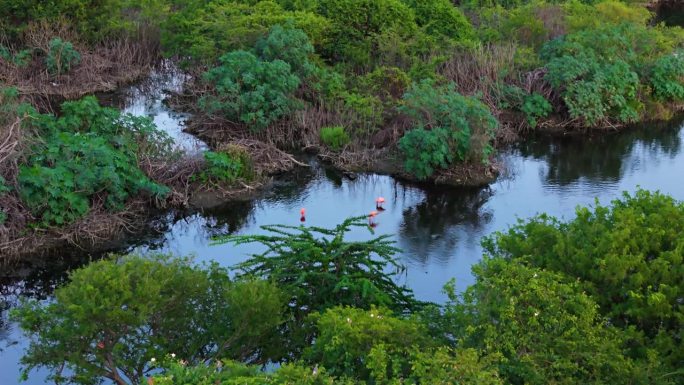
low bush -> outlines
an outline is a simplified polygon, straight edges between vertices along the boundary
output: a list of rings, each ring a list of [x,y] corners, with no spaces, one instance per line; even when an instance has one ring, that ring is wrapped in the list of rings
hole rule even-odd
[[[572,118],[580,118],[589,125],[595,125],[610,119],[625,123],[637,121],[642,105],[638,93],[640,78],[633,65],[638,59],[626,34],[629,25],[622,26],[581,32],[560,38],[545,45],[542,55],[547,61],[548,73],[546,77],[554,88],[560,91]]]
[[[649,80],[655,97],[660,100],[669,101],[684,101],[684,51],[680,51],[670,55],[664,56],[656,61],[651,71]]]
[[[152,378],[155,385],[177,385],[181,384],[204,385],[295,385],[358,385],[355,381],[348,379],[340,379],[330,376],[325,369],[317,366],[313,368],[298,364],[283,364],[273,371],[265,372],[258,366],[250,366],[231,360],[218,361],[215,365],[208,365],[204,364],[189,366],[181,360],[173,359],[168,359],[159,366],[164,374],[155,374]]]
[[[414,84],[404,96],[400,110],[414,120],[416,126],[405,134],[399,142],[399,147],[406,159],[405,169],[420,179],[424,179],[432,175],[436,170],[448,168],[451,164],[468,160],[487,161],[493,150],[490,143],[498,123],[486,105],[475,98],[463,96],[456,92],[454,83],[438,87],[428,80],[418,84]]]
[[[60,75],[69,72],[72,68],[80,63],[81,57],[78,51],[75,50],[72,43],[58,38],[54,38],[49,41],[49,49],[45,60],[49,73],[53,75]]]
[[[329,148],[334,151],[340,151],[344,146],[350,142],[350,139],[344,128],[340,126],[335,126],[333,127],[323,127],[320,133],[321,141]]]
[[[546,117],[552,112],[553,108],[546,98],[537,93],[534,93],[525,97],[520,110],[525,114],[528,124],[533,128],[537,127],[538,119]]]
[[[26,155],[26,160],[20,167],[18,179],[20,197],[39,220],[39,226],[62,226],[67,225],[84,216],[95,202],[101,202],[104,207],[112,211],[121,210],[129,198],[144,192],[158,198],[165,197],[169,189],[152,181],[138,166],[138,157],[142,154],[155,157],[168,148],[170,139],[155,128],[150,118],[121,115],[117,110],[101,107],[95,98],[88,97],[81,100],[62,104],[62,115],[58,117],[34,112],[30,121],[43,139],[35,142]]]
[[[203,97],[200,101],[200,105],[207,113],[221,113],[228,119],[245,124],[252,130],[261,130],[277,120],[290,114],[299,105],[293,93],[300,86],[300,78],[292,73],[290,65],[281,60],[264,61],[248,51],[234,51],[223,55],[220,59],[220,66],[212,69],[205,73],[204,79],[215,88],[214,94]]]
[[[203,171],[196,175],[195,179],[206,185],[229,185],[234,183],[240,179],[249,180],[252,176],[252,163],[249,154],[241,148],[234,146],[220,152],[207,151],[203,154],[206,164]]]

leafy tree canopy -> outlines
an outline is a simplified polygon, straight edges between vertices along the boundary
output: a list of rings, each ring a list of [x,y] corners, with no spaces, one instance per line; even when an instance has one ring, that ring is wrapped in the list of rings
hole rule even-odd
[[[153,371],[152,360],[173,353],[194,365],[210,358],[254,359],[262,349],[274,343],[272,339],[274,328],[282,322],[283,298],[281,292],[270,283],[259,281],[231,282],[226,271],[214,265],[203,267],[192,266],[189,260],[160,255],[150,258],[132,256],[95,262],[72,273],[69,284],[56,290],[54,302],[43,305],[36,301],[29,301],[13,311],[13,315],[27,334],[31,342],[22,360],[25,378],[33,368],[44,367],[50,371],[50,378],[58,382],[68,381],[79,384],[93,384],[106,377],[118,385],[137,384]]]

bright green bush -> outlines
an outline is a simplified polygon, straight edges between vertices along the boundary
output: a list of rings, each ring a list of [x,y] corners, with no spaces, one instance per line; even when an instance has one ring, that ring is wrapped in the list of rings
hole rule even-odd
[[[634,195],[625,195],[608,206],[597,205],[593,208],[577,208],[575,219],[566,222],[544,215],[522,222],[503,233],[497,233],[483,243],[489,255],[518,261],[529,265],[563,274],[578,285],[599,305],[599,311],[610,320],[611,324],[629,332],[633,329],[642,337],[632,336],[629,343],[631,355],[642,360],[652,359],[670,364],[671,369],[681,368],[684,350],[683,340],[680,334],[684,311],[681,302],[684,291],[684,270],[682,263],[684,244],[684,204],[662,194],[639,191]]]
[[[455,160],[453,150],[450,143],[460,140],[458,133],[442,127],[436,127],[429,130],[421,128],[416,128],[406,132],[399,142],[399,147],[406,159],[404,164],[405,170],[420,179],[426,179],[439,170],[448,168]]]
[[[420,179],[424,179],[432,175],[436,170],[448,168],[451,164],[472,159],[486,162],[492,151],[490,141],[498,124],[486,105],[475,98],[463,96],[456,92],[454,83],[443,86],[437,86],[427,80],[418,84],[414,84],[404,96],[400,110],[414,120],[416,124],[415,128],[407,132],[399,142],[399,147],[406,159],[405,169]]]
[[[317,12],[332,22],[330,37],[323,48],[325,56],[336,62],[345,62],[354,67],[371,68],[377,60],[379,40],[390,35],[396,35],[399,40],[407,39],[413,36],[417,28],[412,10],[400,0],[319,0]]]
[[[239,360],[252,360],[262,347],[273,343],[273,330],[281,321],[284,302],[281,292],[270,283],[261,281],[231,282],[227,272],[213,264],[207,267],[198,267],[185,259],[176,259],[165,256],[145,257],[131,256],[95,262],[73,272],[68,283],[56,290],[54,300],[47,303],[36,301],[26,302],[12,312],[31,342],[22,360],[25,377],[32,368],[44,367],[50,372],[49,378],[61,382],[84,384],[97,383],[107,378],[121,384],[139,384],[154,371],[152,361],[172,353],[192,364],[204,363],[208,359],[229,358]]]
[[[173,13],[164,25],[162,39],[164,49],[168,55],[178,55],[184,58],[189,58],[211,64],[224,52],[242,49],[250,49],[276,25],[286,25],[290,22],[296,28],[304,31],[315,46],[320,46],[327,40],[330,22],[324,18],[309,11],[285,10],[274,1],[238,1],[223,0],[219,1],[184,3],[177,12]]]
[[[79,53],[74,48],[71,42],[61,40],[60,38],[52,38],[49,43],[49,49],[45,60],[49,73],[53,75],[60,75],[69,72],[72,68],[80,63],[81,57]]]
[[[350,123],[353,131],[360,134],[372,132],[383,123],[383,114],[384,110],[382,100],[375,96],[351,92],[345,94],[343,99],[344,103],[344,108],[351,112],[353,116]]]
[[[46,153],[33,155],[26,166],[21,166],[18,178],[21,198],[29,207],[34,215],[41,218],[41,226],[65,226],[86,215],[90,210],[92,198],[99,195],[104,198],[106,208],[113,211],[121,210],[128,198],[144,191],[156,196],[163,197],[168,193],[168,189],[151,181],[137,166],[134,158],[112,146],[107,140],[92,134],[73,134],[64,132],[50,137],[42,150],[34,149]]]
[[[212,185],[231,184],[240,179],[250,179],[252,176],[252,167],[251,160],[247,152],[238,147],[234,147],[220,152],[207,151],[203,154],[206,164],[204,170],[195,177],[204,184]]]
[[[292,72],[302,79],[308,78],[314,71],[314,66],[309,59],[314,54],[314,49],[308,37],[304,31],[295,28],[290,24],[284,27],[280,25],[276,25],[271,29],[266,37],[258,41],[255,46],[255,52],[262,60],[270,62],[280,60],[290,65]]]
[[[653,93],[657,99],[664,100],[680,101],[684,100],[684,51],[680,51],[674,54],[665,56],[657,60],[654,65],[649,78]]]
[[[153,157],[167,148],[169,139],[156,129],[149,118],[121,115],[118,111],[100,106],[95,98],[88,97],[78,101],[62,104],[62,115],[58,118],[51,115],[34,114],[31,122],[41,132],[43,140],[38,142],[30,149],[26,163],[21,165],[18,179],[20,196],[40,222],[41,226],[65,226],[88,213],[94,200],[102,201],[107,209],[114,211],[122,209],[128,198],[144,192],[157,197],[165,197],[169,189],[151,181],[138,166],[137,157],[143,153]]]
[[[480,359],[474,349],[452,349],[445,347],[437,347],[435,340],[431,338],[425,325],[415,318],[402,318],[382,308],[360,309],[337,307],[312,316],[315,321],[318,332],[315,342],[305,353],[305,360],[312,364],[316,363],[325,367],[328,373],[338,376],[356,379],[358,384],[394,385],[399,383],[412,384],[466,384],[493,385],[502,384],[495,369],[489,367],[487,360]]]
[[[534,129],[537,125],[538,119],[546,117],[551,113],[553,109],[550,103],[541,95],[537,93],[533,93],[526,96],[521,107],[521,111],[525,114],[528,124]]]
[[[446,330],[446,334],[451,334],[460,346],[477,349],[481,355],[487,355],[493,358],[505,383],[514,384],[546,385],[550,383],[561,384],[631,384],[631,363],[623,355],[619,331],[606,325],[604,320],[599,316],[597,305],[589,295],[584,293],[581,284],[562,275],[498,258],[485,260],[473,268],[476,281],[459,299],[451,292],[452,303],[446,305],[447,318],[454,321]]]
[[[334,378],[327,374],[325,368],[319,367],[315,369],[298,364],[285,364],[280,366],[274,371],[266,373],[256,366],[248,366],[235,361],[224,360],[215,365],[207,365],[203,364],[192,366],[182,364],[173,359],[160,365],[163,374],[155,374],[153,378],[156,385],[177,385],[181,384],[202,385],[304,385],[359,385],[352,380]]]
[[[334,151],[340,151],[344,146],[350,142],[350,139],[344,128],[340,126],[334,126],[332,127],[323,127],[320,132],[320,137],[322,142],[329,148]]]
[[[406,353],[413,347],[425,349],[433,347],[433,343],[423,325],[414,320],[397,318],[393,316],[392,312],[385,309],[373,307],[367,310],[344,307],[335,307],[324,312],[313,316],[318,330],[315,342],[305,354],[306,360],[312,363],[318,363],[325,367],[332,375],[356,378],[367,380],[370,376],[371,356],[376,348],[381,348],[391,349],[398,357]],[[410,370],[408,357],[403,357],[403,361],[395,376],[399,377]]]
[[[463,13],[449,0],[402,0],[414,11],[417,25],[424,29],[428,34],[447,37],[459,41],[467,40],[474,37],[474,31],[469,21]]]
[[[608,25],[618,25],[624,23],[629,23],[636,26],[645,26],[652,20],[653,16],[649,10],[641,4],[626,4],[626,1],[605,0],[585,3],[578,2],[568,2],[564,7],[566,15],[566,21],[569,32],[576,32],[589,29],[593,29]]]
[[[208,113],[221,113],[233,121],[238,121],[247,125],[253,130],[261,130],[273,122],[288,115],[297,107],[298,103],[293,94],[300,84],[300,80],[292,71],[290,65],[281,60],[275,60],[270,62],[261,60],[252,53],[244,51],[234,51],[223,55],[220,59],[220,66],[214,68],[205,73],[204,80],[215,87],[215,93],[200,100],[201,107]]]
[[[542,55],[547,61],[548,73],[546,77],[554,88],[560,91],[572,118],[581,118],[589,125],[595,125],[607,120],[616,120],[622,122],[633,122],[637,120],[642,106],[638,93],[639,85],[639,77],[635,67],[639,60],[638,55],[632,47],[628,31],[631,26],[626,24],[621,26],[580,32],[560,38],[545,45]]]

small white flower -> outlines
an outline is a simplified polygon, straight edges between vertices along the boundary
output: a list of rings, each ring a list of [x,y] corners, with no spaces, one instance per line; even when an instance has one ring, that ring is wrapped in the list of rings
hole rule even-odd
[[[351,323],[352,322],[350,318],[348,316],[347,319],[346,319],[348,323]]]
[[[150,362],[154,363],[155,361],[156,363],[156,358],[152,357],[150,360]]]
[[[539,312],[535,312],[534,315],[536,318],[539,314]]]
[[[375,316],[372,312],[370,315],[371,318],[374,318]]]
[[[537,273],[534,273],[533,277],[536,278],[538,276]]]

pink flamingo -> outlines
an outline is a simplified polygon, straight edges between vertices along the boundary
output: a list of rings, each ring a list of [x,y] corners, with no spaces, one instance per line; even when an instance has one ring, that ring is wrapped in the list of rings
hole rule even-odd
[[[376,209],[379,211],[383,211],[385,210],[383,206],[383,205],[385,202],[385,198],[383,197],[378,197],[375,201],[376,205]]]
[[[305,216],[306,212],[306,210],[305,208],[301,208],[300,213],[300,217],[301,215],[300,220],[301,222],[305,222],[306,220]]]
[[[371,211],[369,215],[369,220],[368,218],[369,224],[369,226],[373,228],[377,226],[377,224],[375,221],[375,217],[377,216],[378,212],[376,211]]]

